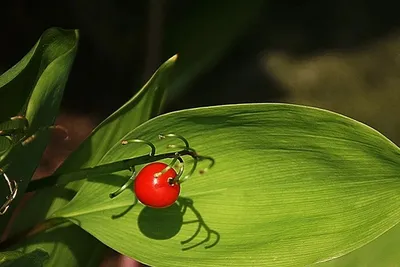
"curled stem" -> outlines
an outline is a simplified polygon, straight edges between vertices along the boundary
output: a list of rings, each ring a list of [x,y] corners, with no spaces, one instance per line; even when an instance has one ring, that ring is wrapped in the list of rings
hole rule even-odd
[[[182,157],[179,156],[178,159],[180,163],[179,166],[179,170],[176,177],[171,181],[171,185],[172,184],[179,182],[180,178],[182,175],[184,171],[184,162],[182,158]]]
[[[190,170],[183,178],[179,179],[179,184],[183,183],[185,181],[192,176],[196,169],[197,168],[198,160],[196,151],[193,149],[190,148],[187,150],[193,153],[189,154],[193,159],[193,164],[191,169]]]
[[[155,148],[154,144],[148,141],[139,139],[134,139],[130,140],[125,140],[121,141],[122,146],[123,145],[126,145],[132,143],[143,143],[149,146],[151,150],[150,154],[148,155],[153,156],[154,156],[156,152],[156,148]]]
[[[198,161],[209,160],[210,162],[210,163],[207,167],[200,170],[200,174],[204,174],[206,172],[215,165],[215,161],[214,158],[207,156],[199,156],[198,154],[197,159],[198,157]]]
[[[136,172],[134,166],[131,168],[132,173],[130,177],[125,184],[122,185],[119,189],[114,192],[109,194],[109,197],[112,198],[116,197],[117,196],[123,192],[123,191],[129,187],[134,180],[136,176]]]
[[[215,165],[215,160],[211,157],[198,155],[198,153],[192,148],[186,148],[185,146],[170,144],[166,146],[169,148],[173,148],[184,149],[191,152],[189,155],[193,158],[194,162],[192,167],[188,174],[183,177],[178,183],[182,183],[190,177],[195,171],[197,167],[199,161],[209,160],[210,164],[205,168],[201,169],[198,173],[203,174],[206,172]]]
[[[177,152],[174,157],[170,164],[161,171],[157,173],[154,175],[156,178],[162,175],[175,166],[177,161],[181,162],[179,163],[180,167],[177,176],[170,182],[176,182],[183,173],[184,169],[184,162],[179,153]]]
[[[188,142],[184,137],[180,135],[174,134],[170,133],[172,134],[159,134],[159,139],[164,139],[168,137],[174,137],[179,139],[185,144],[184,148],[186,149],[190,149],[190,146]]]
[[[68,173],[56,174],[36,180],[30,182],[26,191],[30,192],[47,187],[54,186],[61,186],[73,181],[91,178],[92,176],[94,178],[105,173],[111,173],[119,171],[132,169],[135,166],[157,161],[169,158],[173,159],[169,165],[160,172],[156,174],[157,176],[161,175],[174,167],[178,160],[180,163],[180,167],[176,177],[170,182],[176,182],[181,183],[188,179],[195,171],[199,161],[209,160],[210,164],[207,168],[200,170],[201,174],[205,172],[215,164],[215,160],[211,157],[198,155],[196,151],[190,147],[188,141],[182,136],[174,134],[160,134],[159,138],[161,139],[169,137],[174,137],[180,139],[183,143],[183,145],[168,145],[169,148],[180,148],[180,151],[155,155],[156,149],[152,143],[141,139],[125,140],[121,142],[124,145],[131,143],[143,143],[149,146],[151,150],[149,154],[122,160],[92,167],[82,169]],[[192,167],[188,173],[182,178],[184,170],[184,163],[183,156],[189,156],[193,158],[194,162]],[[115,192],[110,194],[110,197],[114,197],[124,190],[134,179],[136,175],[132,174],[128,181],[120,189]]]
[[[11,203],[15,198],[17,194],[18,190],[18,185],[16,181],[14,180],[10,180],[6,174],[1,168],[0,170],[0,174],[2,175],[6,182],[8,186],[10,193],[10,195],[5,199],[7,199],[0,209],[0,215],[4,215],[7,211],[9,208]]]

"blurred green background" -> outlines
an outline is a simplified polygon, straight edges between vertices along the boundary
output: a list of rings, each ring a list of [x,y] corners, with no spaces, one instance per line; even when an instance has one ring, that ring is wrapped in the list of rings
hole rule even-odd
[[[45,29],[53,26],[80,29],[80,42],[78,54],[67,86],[62,108],[63,116],[89,117],[97,123],[119,107],[138,91],[160,64],[177,52],[182,63],[177,68],[174,79],[174,94],[169,96],[165,112],[193,107],[223,104],[258,102],[283,102],[303,104],[324,108],[344,114],[372,126],[400,146],[400,121],[398,116],[400,97],[400,27],[399,4],[395,1],[347,0],[329,1],[230,1],[224,0],[216,1],[152,0],[148,1],[74,0],[57,2],[46,0],[31,1],[25,0],[3,1],[2,7],[0,72],[4,72],[26,54]],[[392,249],[400,245],[398,226],[369,247],[349,255],[347,263],[342,261],[334,266],[400,266],[400,251]],[[191,73],[180,76],[182,70]]]

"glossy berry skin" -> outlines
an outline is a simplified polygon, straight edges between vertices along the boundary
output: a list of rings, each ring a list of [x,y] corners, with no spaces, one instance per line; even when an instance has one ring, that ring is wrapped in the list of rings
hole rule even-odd
[[[134,185],[134,189],[137,199],[142,203],[147,206],[154,208],[164,208],[170,206],[175,203],[180,193],[180,185],[177,183],[170,184],[170,180],[175,178],[177,175],[176,171],[172,168],[163,174],[157,177],[154,175],[165,169],[168,165],[164,163],[158,162],[147,164],[138,174],[135,179]]]

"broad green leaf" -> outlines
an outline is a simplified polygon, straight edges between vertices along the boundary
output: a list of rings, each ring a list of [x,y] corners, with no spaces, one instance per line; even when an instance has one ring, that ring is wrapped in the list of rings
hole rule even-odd
[[[153,141],[161,153],[164,147],[175,140],[157,141],[157,134],[173,132],[185,136],[198,153],[215,157],[216,166],[201,177],[198,173],[182,185],[181,198],[176,205],[164,210],[153,210],[134,203],[134,195],[130,189],[114,199],[109,199],[108,194],[117,188],[123,176],[126,180],[130,173],[122,172],[103,176],[86,183],[71,202],[52,216],[69,219],[115,250],[152,266],[211,266],[304,266],[346,254],[370,242],[397,224],[400,219],[400,149],[378,132],[363,124],[335,113],[313,108],[283,104],[245,104],[202,108],[180,111],[160,116],[145,123],[133,130],[127,137]],[[103,160],[107,162],[146,153],[147,149],[136,149],[116,143]]]
[[[9,177],[18,181],[18,188],[19,193],[13,202],[11,207],[18,203],[40,160],[43,152],[47,144],[49,132],[46,128],[53,124],[58,112],[59,105],[63,95],[63,91],[77,50],[78,35],[77,31],[53,28],[46,31],[41,37],[37,44],[25,58],[10,71],[2,75],[0,93],[15,91],[16,93],[28,97],[25,101],[19,100],[17,101],[20,106],[18,110],[25,115],[29,122],[29,128],[25,136],[35,134],[36,138],[30,143],[24,146],[17,142],[8,153],[2,155],[0,167],[8,166],[6,170]],[[6,215],[0,217],[0,229],[3,230],[9,219],[12,212],[11,208]],[[14,92],[11,92],[10,99],[14,96]],[[1,188],[7,186],[3,182]],[[11,106],[15,106],[11,99]],[[8,99],[2,99],[2,101],[8,101]]]
[[[62,51],[57,52],[54,48],[60,40],[61,38],[56,36],[58,33],[56,29],[50,29],[49,31],[45,32],[33,48],[14,66],[0,76],[0,97],[2,101],[2,105],[0,105],[0,129],[8,129],[18,127],[23,127],[24,123],[9,122],[10,117],[26,113],[28,101],[39,79],[51,61],[52,61],[62,53]],[[0,155],[4,156],[3,154],[9,151],[5,150],[11,145],[4,137],[0,137],[0,145],[1,151]]]
[[[23,267],[27,266],[34,267],[42,267],[44,262],[48,259],[49,255],[45,251],[38,249],[26,254],[18,251],[13,251],[1,252],[0,255],[0,266],[3,267]]]
[[[163,103],[164,96],[168,89],[169,75],[177,56],[174,56],[160,67],[149,82],[128,102],[98,126],[76,151],[75,150],[57,171],[57,173],[69,172],[78,169],[97,165],[102,158],[114,145],[119,140],[131,130],[150,118],[158,114]],[[60,188],[56,190],[52,188],[39,191],[35,195],[24,208],[14,224],[13,232],[17,232],[27,228],[47,218],[58,209],[68,203],[82,185],[82,182],[70,183],[66,188]],[[80,228],[82,239],[79,233],[75,234],[74,239],[78,247],[82,243],[95,243],[96,239],[88,240],[85,239],[86,234]],[[61,260],[70,256],[68,250],[66,254],[60,253],[51,255],[52,260],[57,261],[57,257]],[[86,254],[88,255],[93,252],[91,249],[93,245],[86,246]],[[96,253],[101,257],[103,256],[102,250],[99,248]],[[58,246],[58,243],[63,241],[54,240],[53,246]],[[28,249],[33,249],[36,247],[32,246]],[[19,246],[24,247],[25,243]],[[40,240],[41,234],[37,238]]]
[[[260,16],[260,12],[265,5],[265,1],[260,0],[244,1],[203,1],[188,4],[193,6],[184,14],[180,14],[183,18],[176,19],[171,23],[167,25],[165,42],[167,54],[174,53],[178,53],[179,57],[173,74],[175,78],[171,84],[171,93],[168,97],[169,101],[179,96],[186,87],[199,75],[212,69],[223,57],[227,55],[236,44],[237,40],[241,38],[249,27],[253,25]]]

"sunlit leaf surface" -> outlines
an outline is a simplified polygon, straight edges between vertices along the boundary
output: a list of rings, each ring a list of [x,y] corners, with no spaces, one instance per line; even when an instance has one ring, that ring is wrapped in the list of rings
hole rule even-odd
[[[157,134],[173,132],[185,136],[193,147],[201,154],[213,156],[216,161],[215,168],[203,175],[197,174],[183,184],[181,198],[174,206],[163,210],[153,210],[136,203],[131,189],[114,199],[108,197],[130,173],[122,172],[103,176],[86,183],[72,201],[51,216],[68,218],[109,246],[120,252],[153,266],[215,266],[303,266],[337,257],[361,247],[397,224],[400,217],[400,149],[379,133],[363,124],[337,114],[318,109],[286,104],[246,104],[185,110],[160,116],[134,129],[126,138],[139,138],[153,141],[161,153],[167,144],[178,140],[157,140]],[[119,145],[119,139],[100,162],[110,162],[135,155],[142,155],[149,152],[146,148]]]

